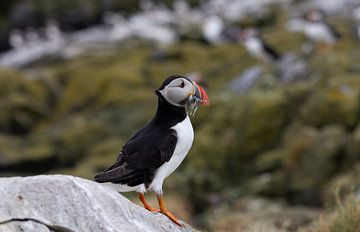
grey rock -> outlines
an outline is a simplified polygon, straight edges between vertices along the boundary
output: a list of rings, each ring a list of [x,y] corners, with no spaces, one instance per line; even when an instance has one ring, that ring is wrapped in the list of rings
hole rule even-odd
[[[284,83],[288,83],[306,79],[307,78],[309,77],[309,69],[307,64],[305,60],[295,54],[289,53],[283,56],[278,63],[277,66],[280,73],[281,79]]]
[[[245,92],[249,90],[255,85],[257,81],[263,77],[263,72],[260,66],[252,66],[244,71],[238,76],[233,79],[229,84],[229,89],[237,93],[241,93]]]
[[[0,178],[0,219],[0,232],[16,232],[20,231],[33,232],[45,232],[49,231],[64,232],[98,231],[107,232],[126,232],[130,231],[135,232],[153,231],[160,232],[170,231],[181,232],[196,231],[186,224],[180,227],[175,224],[166,217],[160,213],[152,213],[132,203],[120,194],[112,189],[92,181],[76,177],[60,175],[41,175],[43,176],[23,177]]]

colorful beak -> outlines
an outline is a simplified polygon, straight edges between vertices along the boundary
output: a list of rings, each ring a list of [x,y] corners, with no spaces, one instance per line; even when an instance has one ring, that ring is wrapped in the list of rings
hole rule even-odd
[[[195,92],[191,95],[189,97],[186,105],[188,114],[194,116],[197,110],[201,105],[208,106],[209,104],[209,99],[207,94],[203,88],[195,82],[193,80],[194,91]]]
[[[200,105],[205,106],[209,106],[210,104],[208,96],[205,90],[199,85],[195,82],[193,81],[195,89],[195,91],[194,96],[199,99],[200,99]]]

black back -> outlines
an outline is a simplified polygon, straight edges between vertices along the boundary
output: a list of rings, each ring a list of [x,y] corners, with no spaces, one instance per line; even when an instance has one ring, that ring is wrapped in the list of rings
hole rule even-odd
[[[280,54],[267,44],[263,41],[263,48],[271,57],[274,61],[276,61],[280,58]]]
[[[134,135],[130,139],[124,146],[116,161],[112,166],[95,176],[95,181],[100,182],[111,182],[115,183],[126,184],[129,186],[135,186],[144,183],[148,187],[152,181],[156,170],[163,164],[168,161],[169,161],[174,152],[177,141],[177,135],[175,130],[170,128],[174,126],[185,119],[187,115],[184,107],[175,106],[166,101],[159,91],[174,79],[181,77],[182,76],[172,76],[165,80],[161,87],[155,92],[158,96],[158,106],[157,111],[152,120]]]
[[[336,40],[340,40],[341,39],[341,35],[335,28],[335,27],[327,23],[326,24],[326,25],[331,34],[335,37]]]

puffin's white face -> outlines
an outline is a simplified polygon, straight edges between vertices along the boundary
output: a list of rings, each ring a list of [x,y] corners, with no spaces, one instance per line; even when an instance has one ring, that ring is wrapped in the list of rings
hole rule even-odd
[[[162,96],[166,101],[173,105],[180,107],[185,107],[189,115],[194,115],[199,106],[209,106],[209,99],[207,94],[203,88],[194,81],[192,81],[187,78],[180,76],[170,76],[165,80],[160,88],[156,92],[157,94]]]
[[[319,22],[323,20],[324,18],[324,17],[321,12],[317,11],[313,11],[309,13],[307,17],[308,20],[312,22]]]
[[[256,39],[260,38],[260,35],[259,31],[254,28],[248,28],[243,30],[242,30],[239,35],[240,41],[244,41],[243,42],[247,40],[256,38]]]
[[[176,78],[166,85],[165,85],[163,89],[159,90],[159,91],[164,98],[170,103],[177,106],[185,106],[187,101],[190,96],[195,94],[195,88],[192,82],[187,79],[183,78]]]

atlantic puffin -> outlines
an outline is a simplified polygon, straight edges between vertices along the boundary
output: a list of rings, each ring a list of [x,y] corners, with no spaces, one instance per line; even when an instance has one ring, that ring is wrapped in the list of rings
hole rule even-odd
[[[314,10],[305,14],[304,21],[303,29],[305,34],[308,38],[314,42],[319,43],[324,43],[329,45],[333,45],[334,44],[340,39],[341,35],[330,25],[326,22],[324,13],[318,10]]]
[[[267,63],[273,63],[279,60],[281,56],[280,55],[276,50],[267,44],[261,36],[258,30],[254,28],[249,28],[242,30],[239,34],[239,38],[240,42],[242,42],[250,54],[259,59]]]
[[[178,75],[174,75],[167,78],[155,92],[158,98],[158,103],[157,110],[153,118],[141,129],[131,137],[123,147],[114,164],[94,177],[95,181],[109,185],[120,192],[136,191],[140,200],[146,209],[153,212],[161,212],[178,225],[181,225],[180,221],[166,208],[163,196],[163,181],[179,166],[186,156],[192,145],[194,137],[194,131],[188,115],[194,115],[199,106],[205,106],[209,105],[209,99],[207,94],[203,88],[195,82],[186,77]],[[155,209],[148,204],[145,199],[144,194],[147,190],[153,191],[157,196],[160,210]]]
[[[353,32],[355,39],[360,40],[360,6],[359,6],[355,8],[352,13],[353,15],[352,14],[353,26]]]

